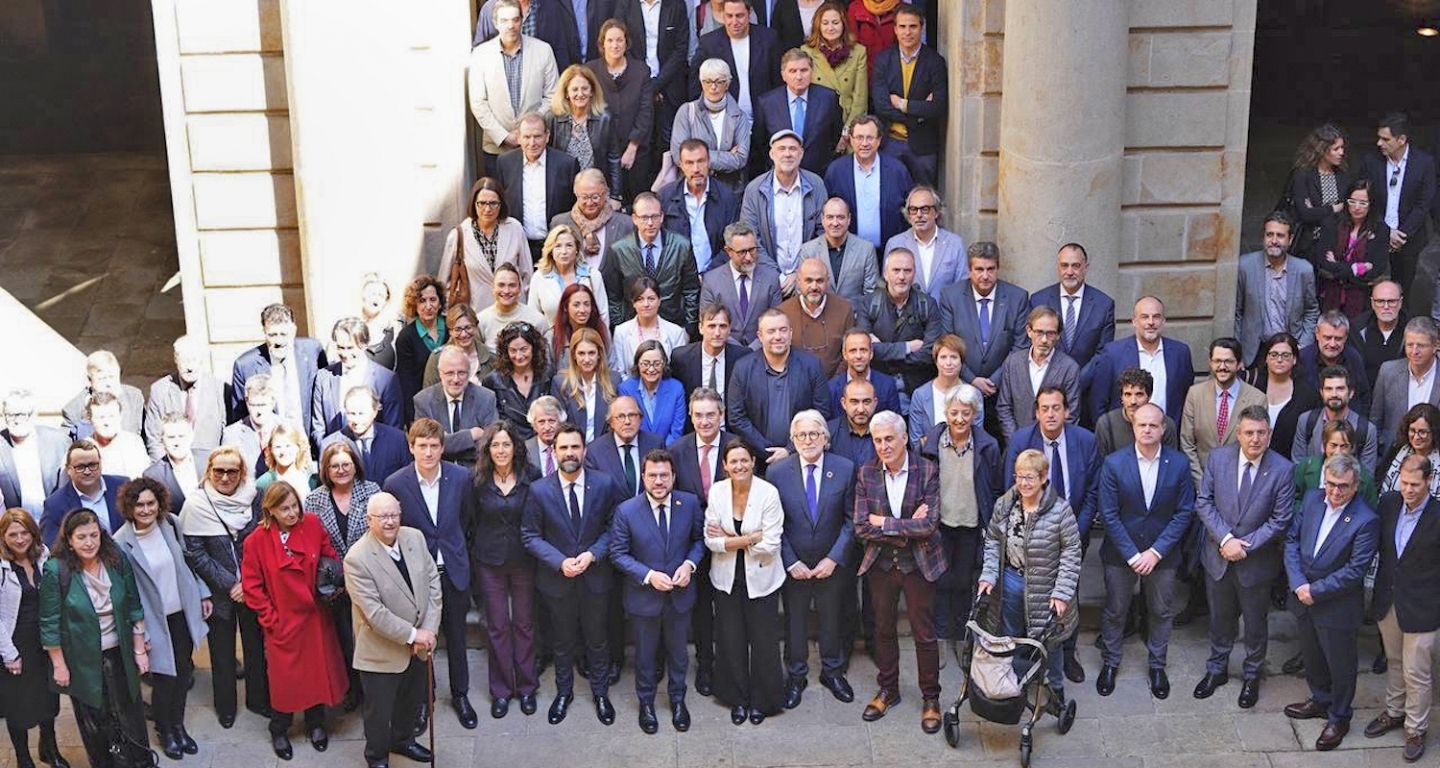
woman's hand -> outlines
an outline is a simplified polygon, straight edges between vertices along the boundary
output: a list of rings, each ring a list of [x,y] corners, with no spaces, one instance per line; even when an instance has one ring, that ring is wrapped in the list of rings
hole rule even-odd
[[[1056,598],[1051,598],[1049,602],[1052,609],[1057,617],[1063,617],[1068,607],[1067,601]]]
[[[723,529],[718,522],[711,521],[706,523],[704,534],[706,538],[718,538],[726,535]]]
[[[993,588],[993,584],[986,581],[980,581],[977,585],[977,596],[981,596],[990,594]]]
[[[208,620],[211,616],[213,612],[213,602],[208,598],[206,598],[201,600],[201,606],[202,620]]]
[[[638,147],[633,141],[627,145],[626,149],[622,154],[620,158],[620,165],[625,170],[630,170],[633,166],[637,156]]]
[[[53,678],[57,686],[61,688],[65,688],[69,686],[71,677],[68,668],[62,660],[59,664],[54,665]]]
[[[135,653],[135,660],[139,674],[144,675],[149,673],[150,666],[149,661],[148,652],[143,650]]]
[[[241,583],[237,581],[231,588],[228,593],[231,600],[237,603],[243,603],[243,587]]]
[[[18,657],[12,662],[6,662],[5,667],[12,675],[19,676],[23,674],[23,660]]]

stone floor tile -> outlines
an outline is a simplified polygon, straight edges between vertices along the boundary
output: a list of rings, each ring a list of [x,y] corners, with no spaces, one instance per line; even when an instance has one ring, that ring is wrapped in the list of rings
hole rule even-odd
[[[1247,752],[1266,752],[1300,750],[1301,746],[1295,734],[1291,719],[1280,713],[1246,713],[1234,717],[1235,726],[1243,749]]]
[[[1114,756],[1172,754],[1215,754],[1241,752],[1242,748],[1233,717],[1212,715],[1159,715],[1152,717],[1135,717],[1109,718],[1100,721],[1107,753]]]
[[[871,761],[870,729],[862,723],[847,727],[823,726],[804,726],[793,728],[754,728],[751,733],[734,744],[734,763],[737,768],[770,768],[778,766],[812,766],[832,764],[849,765],[859,761],[867,762]],[[922,738],[917,720],[915,727],[915,738]]]

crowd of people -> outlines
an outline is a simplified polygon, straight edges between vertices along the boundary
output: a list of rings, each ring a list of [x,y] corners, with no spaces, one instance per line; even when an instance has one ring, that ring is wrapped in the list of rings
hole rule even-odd
[[[1315,748],[1335,749],[1348,731],[1364,622],[1379,624],[1375,670],[1388,672],[1385,711],[1364,729],[1370,738],[1403,728],[1408,762],[1424,753],[1440,567],[1440,419],[1436,321],[1403,312],[1434,203],[1435,167],[1398,114],[1380,121],[1377,154],[1351,173],[1341,132],[1322,126],[1303,145],[1283,207],[1265,220],[1263,250],[1239,256],[1233,334],[1207,343],[1208,376],[1197,381],[1190,346],[1167,333],[1163,296],[1138,296],[1128,332],[1117,338],[1116,301],[1088,281],[1089,256],[1078,242],[1058,249],[1055,283],[1032,294],[1003,279],[1001,249],[944,229],[945,203],[933,185],[948,99],[943,58],[924,42],[926,7],[893,1],[616,0],[491,0],[482,8],[468,81],[487,164],[435,275],[416,276],[397,298],[377,274],[362,277],[355,315],[334,321],[327,341],[298,336],[294,311],[278,303],[260,312],[264,342],[235,359],[229,382],[211,375],[206,346],[189,336],[174,342],[174,371],[143,392],[122,383],[115,355],[96,351],[59,427],[39,424],[30,392],[5,394],[0,453],[0,702],[21,768],[33,766],[27,732],[39,727],[41,761],[65,768],[54,737],[59,692],[70,696],[91,765],[147,765],[149,713],[159,748],[172,761],[198,750],[184,723],[195,647],[208,644],[216,717],[230,729],[240,706],[268,719],[274,753],[288,761],[296,713],[314,750],[328,749],[327,708],[363,711],[367,765],[433,758],[415,739],[433,715],[425,668],[443,638],[450,708],[464,728],[477,728],[466,655],[466,613],[476,603],[484,623],[489,716],[537,713],[544,670],[554,668],[549,724],[567,719],[580,673],[600,723],[616,721],[610,693],[631,656],[640,730],[655,734],[660,680],[674,729],[689,730],[688,690],[727,706],[737,727],[801,706],[808,683],[813,613],[822,687],[843,703],[856,699],[847,671],[857,644],[874,657],[879,675],[862,719],[878,721],[902,698],[897,631],[902,604],[914,642],[923,732],[942,727],[940,669],[962,662],[967,620],[1010,635],[1057,638],[1044,677],[1053,703],[1088,675],[1075,653],[1080,562],[1096,537],[1105,588],[1095,689],[1111,696],[1128,634],[1143,635],[1150,695],[1166,699],[1171,628],[1206,616],[1211,653],[1192,695],[1206,699],[1230,681],[1230,653],[1244,624],[1239,707],[1259,701],[1272,603],[1295,611],[1309,696],[1285,714],[1327,720]]]

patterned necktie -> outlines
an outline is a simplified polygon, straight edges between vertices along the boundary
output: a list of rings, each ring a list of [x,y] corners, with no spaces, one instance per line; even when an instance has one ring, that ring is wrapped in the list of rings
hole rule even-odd
[[[983,298],[979,300],[979,326],[981,341],[983,345],[988,345],[990,340],[991,328],[991,322],[989,306],[991,300],[988,298]]]
[[[1062,461],[1058,440],[1050,441],[1051,453],[1051,484],[1057,495],[1062,498],[1068,498],[1066,491]]]
[[[544,448],[545,460],[545,465],[544,474],[547,476],[555,472],[555,466],[553,448],[549,447]]]
[[[1225,439],[1226,431],[1228,427],[1230,406],[1229,403],[1230,394],[1228,390],[1223,390],[1220,396],[1220,400],[1216,422],[1216,434],[1222,443]]]
[[[713,473],[710,468],[709,457],[711,446],[707,444],[700,447],[700,475],[702,494],[708,498],[713,478]]]
[[[1075,302],[1078,298],[1074,296],[1065,296],[1067,304],[1063,321],[1063,339],[1064,349],[1068,355],[1071,353],[1073,348],[1076,331],[1076,317]]]
[[[816,469],[816,465],[810,463],[807,467],[807,472],[805,488],[809,518],[814,525],[818,519],[818,488],[815,475]]]
[[[654,244],[647,244],[645,247],[645,256],[644,271],[647,276],[658,281],[656,274],[656,266],[654,256]]]

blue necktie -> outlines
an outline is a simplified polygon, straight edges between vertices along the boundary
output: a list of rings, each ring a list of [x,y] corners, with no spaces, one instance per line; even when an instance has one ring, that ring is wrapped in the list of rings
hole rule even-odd
[[[991,300],[988,298],[983,298],[979,300],[979,325],[981,341],[983,345],[988,345],[990,340],[991,326],[991,322],[989,304]]]
[[[1062,464],[1062,457],[1057,439],[1050,442],[1051,450],[1051,484],[1057,496],[1068,500]]]
[[[623,461],[623,465],[629,491],[633,494],[639,493],[637,470],[633,455],[633,447],[630,443],[623,446],[625,455]]]
[[[809,517],[813,525],[818,519],[818,489],[815,476],[816,469],[816,465],[811,464],[807,466],[807,474],[805,488]]]
[[[577,538],[578,538],[582,530],[582,524],[581,509],[575,489],[575,483],[569,483],[568,494],[568,502],[570,509],[570,519],[573,530]]]
[[[645,258],[644,271],[646,275],[652,279],[656,279],[656,267],[654,257],[654,244],[647,244],[645,247]]]
[[[662,504],[657,507],[658,517],[658,525],[662,536],[668,537],[668,521],[665,504]]]
[[[1064,317],[1063,334],[1064,349],[1068,354],[1072,352],[1076,333],[1076,326],[1075,296],[1066,296],[1067,305]]]
[[[1245,467],[1239,490],[1239,503],[1242,511],[1247,507],[1253,484],[1253,474],[1254,464],[1247,461]]]
[[[798,97],[792,103],[791,111],[792,123],[792,129],[800,136],[803,143],[806,114],[806,105],[804,97]]]

